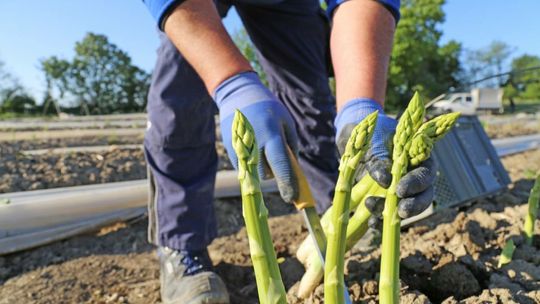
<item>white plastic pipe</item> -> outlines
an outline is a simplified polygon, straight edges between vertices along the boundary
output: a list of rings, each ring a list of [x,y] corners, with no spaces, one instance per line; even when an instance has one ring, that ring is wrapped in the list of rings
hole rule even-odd
[[[134,150],[143,148],[143,145],[133,144],[127,144],[125,145],[111,145],[89,146],[77,146],[73,147],[51,148],[47,149],[27,150],[21,152],[22,154],[27,155],[41,155],[50,153],[55,154],[60,154],[80,152],[95,152],[93,153],[111,151],[115,149],[121,149],[125,150],[127,149]]]
[[[103,226],[115,223],[115,222],[129,220],[145,214],[146,208],[142,207],[118,211],[102,215],[95,216],[89,219],[70,223],[63,224],[56,226],[43,228],[9,237],[0,238],[0,255],[7,254],[32,248],[64,239],[89,231],[96,230]]]
[[[111,183],[99,185],[82,186],[23,192],[0,195],[0,200],[9,199],[9,204],[0,205],[0,238],[18,234],[40,228],[53,226],[68,222],[73,222],[88,218],[98,214],[103,214],[126,209],[146,206],[148,198],[148,188],[146,180]],[[236,171],[220,171],[217,176],[215,188],[215,198],[239,196],[240,192]],[[274,180],[269,180],[262,183],[262,189],[266,192],[276,191],[277,187]]]
[[[28,140],[60,138],[78,138],[88,136],[138,136],[144,134],[145,128],[131,128],[129,129],[90,129],[68,130],[34,131],[22,131],[24,132],[10,131],[0,132],[0,141]]]
[[[0,255],[27,249],[70,237],[118,221],[133,218],[144,213],[148,197],[148,191],[147,180],[133,181],[32,191],[12,193],[0,195],[0,200],[9,200],[8,204],[0,205]],[[236,171],[218,171],[214,193],[216,198],[240,196],[240,191]],[[261,183],[261,187],[264,192],[277,192],[277,186],[274,180],[268,180]]]

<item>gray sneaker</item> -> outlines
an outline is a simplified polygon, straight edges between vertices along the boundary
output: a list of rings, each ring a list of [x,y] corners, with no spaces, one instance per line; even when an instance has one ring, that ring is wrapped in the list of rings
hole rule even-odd
[[[163,304],[229,304],[229,297],[225,285],[218,275],[213,272],[210,260],[206,250],[199,252],[176,251],[166,247],[158,247],[158,255],[160,262],[160,273],[161,295]]]

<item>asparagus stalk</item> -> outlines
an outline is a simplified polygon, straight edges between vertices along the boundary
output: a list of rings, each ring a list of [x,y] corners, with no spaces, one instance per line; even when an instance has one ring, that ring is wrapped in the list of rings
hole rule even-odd
[[[536,220],[538,212],[540,200],[540,174],[538,174],[534,185],[531,190],[528,202],[528,210],[525,221],[524,228],[524,232],[527,244],[532,245],[534,233],[535,220]]]
[[[365,198],[372,196],[384,196],[385,189],[380,187],[370,178],[363,181],[368,186],[372,186],[367,191],[355,200],[354,193],[355,186],[351,195],[351,210],[357,205],[357,208],[354,214],[350,219],[347,227],[346,238],[346,251],[350,250],[365,233],[368,227],[367,224],[367,220],[370,215],[369,210],[365,207],[364,202]],[[297,294],[298,297],[303,298],[307,298],[320,283],[324,275],[324,270],[319,257],[316,251],[311,250],[305,259],[304,263],[306,268],[306,272],[303,276],[300,282]],[[306,248],[311,248],[311,242],[308,242]]]
[[[373,196],[380,197],[386,197],[386,190],[380,186],[372,179],[372,186],[369,192],[358,206],[355,212],[351,217],[347,229],[347,234],[346,238],[347,250],[350,250],[365,234],[368,229],[368,221],[372,214],[365,205],[365,200],[369,197]]]
[[[353,188],[351,194],[351,198],[350,209],[352,210],[357,207],[366,195],[368,191],[373,184],[373,180],[367,173]],[[296,255],[298,260],[302,263],[307,267],[310,263],[311,255],[318,255],[314,251],[313,239],[308,235],[303,241],[299,247]],[[326,235],[328,230],[328,226],[330,222],[331,214],[333,207],[334,206],[330,206],[328,210],[324,213],[321,219],[321,225]]]
[[[407,108],[400,119],[396,128],[396,133],[393,140],[394,145],[392,157],[393,161],[391,170],[392,176],[392,180],[386,196],[385,206],[383,212],[383,226],[382,245],[381,264],[379,290],[380,303],[385,304],[399,304],[399,247],[400,219],[398,215],[398,198],[396,194],[397,186],[401,178],[405,173],[409,164],[409,160],[408,151],[411,145],[411,141],[413,136],[420,126],[424,116],[424,104],[418,93],[415,93]]]
[[[506,242],[504,247],[501,253],[497,267],[500,268],[504,265],[508,263],[512,260],[512,257],[515,249],[515,245],[513,241],[511,239]]]
[[[410,103],[399,123],[394,138],[394,144],[392,174],[392,181],[386,199],[383,215],[383,234],[379,293],[380,299],[383,304],[399,302],[399,251],[400,219],[397,212],[398,199],[395,193],[397,185],[409,165],[415,166],[429,158],[435,142],[440,139],[452,128],[460,114],[452,113],[439,116],[425,123],[419,127],[423,120],[424,106],[420,96],[416,93]]]
[[[245,220],[250,249],[251,258],[253,264],[258,291],[259,300],[261,304],[286,304],[286,295],[270,234],[268,223],[268,212],[264,204],[257,169],[258,157],[258,150],[254,132],[248,120],[241,112],[237,110],[234,117],[232,129],[232,136],[233,146],[238,158],[238,178],[240,182],[242,197],[243,216]]]
[[[367,150],[375,127],[378,112],[376,111],[368,116],[353,129],[340,163],[338,180],[336,185],[331,216],[331,221],[328,228],[328,242],[325,262],[324,283],[324,299],[326,304],[340,304],[345,303],[344,292],[344,266],[345,244],[346,231],[349,218],[351,194],[351,190],[359,162]]]

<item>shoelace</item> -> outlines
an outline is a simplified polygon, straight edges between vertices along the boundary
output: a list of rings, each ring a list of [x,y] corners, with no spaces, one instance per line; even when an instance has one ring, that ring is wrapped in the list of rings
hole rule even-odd
[[[184,272],[184,275],[188,275],[187,276],[196,274],[203,271],[207,269],[207,267],[205,264],[204,254],[189,252],[185,251],[181,251],[180,254],[183,256],[180,261],[186,268]]]

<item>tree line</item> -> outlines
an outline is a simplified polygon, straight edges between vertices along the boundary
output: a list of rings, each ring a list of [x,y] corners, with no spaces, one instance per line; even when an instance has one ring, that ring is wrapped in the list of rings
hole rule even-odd
[[[505,97],[513,103],[520,100],[540,100],[540,56],[526,54],[511,58],[516,50],[502,41],[495,41],[484,48],[476,50],[467,50],[457,41],[441,42],[442,32],[439,26],[446,20],[442,6],[446,0],[402,0],[401,18],[396,30],[389,73],[386,103],[388,110],[398,110],[404,107],[412,92],[417,91],[428,97],[435,97],[443,93],[454,91],[465,91],[476,86],[484,87],[488,86],[504,88]],[[113,43],[104,35],[89,33],[75,44],[75,55],[69,60],[53,56],[40,60],[39,67],[45,78],[44,96],[37,102],[14,77],[8,72],[0,60],[0,113],[48,114],[62,111],[78,114],[99,114],[141,112],[145,110],[147,94],[150,82],[150,73],[134,65],[129,55]],[[233,35],[236,44],[265,82],[265,75],[257,59],[256,51],[247,34],[243,30]],[[334,80],[330,79],[330,84],[334,87]]]
[[[4,113],[9,112],[32,114],[42,114],[62,112],[68,112],[78,114],[103,114],[140,112],[144,111],[146,104],[146,99],[150,81],[150,74],[133,64],[132,60],[128,54],[117,46],[109,41],[106,36],[92,33],[88,33],[83,39],[75,43],[75,55],[71,60],[63,59],[56,56],[51,56],[40,61],[39,68],[43,73],[45,81],[44,95],[39,105],[0,64],[0,79],[6,79],[0,83],[0,111]]]

